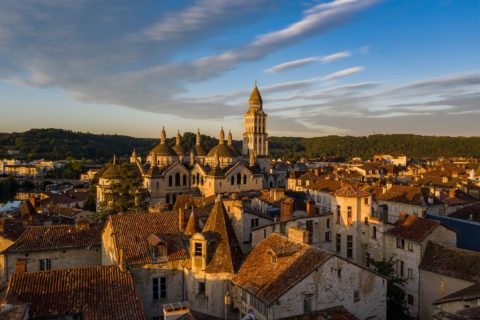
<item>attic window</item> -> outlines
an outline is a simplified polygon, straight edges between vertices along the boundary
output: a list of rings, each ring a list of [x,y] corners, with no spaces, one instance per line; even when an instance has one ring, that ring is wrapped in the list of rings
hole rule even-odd
[[[150,253],[154,262],[162,262],[167,260],[167,243],[156,235],[155,234],[151,234],[151,235],[147,237],[147,241],[149,248]]]
[[[275,265],[277,264],[277,259],[276,255],[272,255],[271,258],[272,264],[276,264]]]

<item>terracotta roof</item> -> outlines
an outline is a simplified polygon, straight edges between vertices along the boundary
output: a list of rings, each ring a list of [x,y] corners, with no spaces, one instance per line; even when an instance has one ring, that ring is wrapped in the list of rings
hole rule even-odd
[[[109,266],[99,266],[38,272],[16,273],[12,274],[9,280],[6,301],[19,301],[30,303],[30,318],[50,318],[71,315],[79,315],[86,320],[145,320],[142,303],[137,295],[133,281],[130,274],[122,271],[115,265]]]
[[[472,196],[466,193],[461,190],[452,190],[449,192],[441,192],[440,195],[439,199],[444,203],[450,206],[461,205],[463,205],[471,203],[478,202],[479,200]],[[452,194],[449,193],[452,192]]]
[[[273,233],[254,247],[233,279],[234,283],[263,301],[268,304],[272,303],[293,286],[330,258],[333,254],[305,244],[301,245],[293,244],[288,241],[286,237]],[[277,259],[276,265],[272,263],[272,251],[282,253]]]
[[[3,237],[4,239],[8,239],[12,241],[16,241],[25,230],[26,228],[23,224],[22,220],[17,219],[1,218],[0,223],[3,223],[3,232],[0,232],[0,237]]]
[[[65,248],[74,248],[96,246],[101,246],[101,232],[102,226],[98,225],[88,226],[90,227],[66,225],[53,225],[51,226],[29,226],[16,241],[14,244],[4,251],[5,253],[50,250]]]
[[[170,211],[161,211],[163,212],[137,213],[128,213],[112,216],[109,223],[112,222],[112,231],[114,235],[115,245],[118,254],[122,248],[124,252],[127,264],[134,265],[152,263],[152,258],[149,251],[148,245],[146,240],[149,235],[154,234],[159,237],[167,243],[167,254],[169,260],[186,259],[188,254],[183,242],[184,238],[179,229],[178,224],[178,213]]]
[[[35,215],[37,212],[35,208],[30,201],[26,200],[28,201],[24,201],[21,206],[18,210],[22,217],[30,215]]]
[[[375,189],[375,200],[385,201],[392,202],[401,203],[419,206],[427,205],[428,203],[429,190],[424,188],[411,186],[397,185],[393,185],[384,193],[380,191],[383,189],[379,188]],[[434,204],[440,204],[439,200],[434,196]]]
[[[340,197],[346,197],[353,198],[366,197],[370,196],[370,193],[364,190],[355,187],[350,184],[344,183],[344,185],[339,189],[334,192],[334,195]]]
[[[325,319],[332,320],[357,320],[359,319],[352,314],[342,306],[334,307],[317,311],[312,312],[308,314],[305,314],[283,318],[280,320],[327,320]]]
[[[434,305],[443,303],[448,302],[458,301],[461,300],[465,300],[480,299],[480,283],[477,283],[460,290],[448,295],[441,299],[439,299],[433,302]]]
[[[207,220],[202,232],[206,237],[212,239],[208,244],[208,258],[207,265],[205,269],[206,273],[214,273],[223,272],[234,273],[239,267],[243,259],[243,254],[227,212],[219,195]]]
[[[119,177],[120,176],[118,168],[118,166],[114,164],[111,164],[103,173],[101,176],[102,178],[107,179],[114,179]]]
[[[425,219],[411,215],[407,215],[406,218],[399,220],[395,223],[395,227],[385,232],[385,234],[393,236],[398,237],[417,242],[421,242],[441,224],[440,222],[435,220]]]
[[[419,269],[435,273],[472,282],[480,282],[480,253],[472,251],[451,247],[445,246],[429,241],[426,248],[420,264]]]
[[[192,235],[199,231],[197,220],[195,216],[194,211],[192,211],[189,216],[187,224],[184,230],[184,233],[191,236]]]
[[[311,190],[319,191],[324,192],[329,192],[327,193],[333,192],[341,188],[341,182],[337,180],[325,179],[326,180],[321,180],[314,183],[309,186],[308,189]]]

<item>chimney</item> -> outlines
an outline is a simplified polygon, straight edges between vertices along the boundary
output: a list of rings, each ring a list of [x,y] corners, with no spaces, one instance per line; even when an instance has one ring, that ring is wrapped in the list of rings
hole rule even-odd
[[[285,221],[291,219],[293,216],[294,200],[291,198],[286,198],[281,204],[281,221]]]
[[[316,209],[315,201],[311,200],[307,200],[306,205],[306,211],[308,216],[312,216],[316,215]]]
[[[18,274],[27,272],[27,261],[24,259],[18,259],[16,262],[15,268],[15,272]]]
[[[120,270],[123,272],[127,271],[127,266],[124,251],[124,249],[120,249],[119,257],[119,261],[118,262]]]
[[[295,227],[291,227],[289,228],[288,229],[288,233],[287,237],[289,242],[293,242],[303,244],[308,244],[308,231],[306,230]]]
[[[180,231],[183,232],[184,230],[185,223],[184,222],[185,216],[184,218],[185,213],[185,209],[180,207],[179,209],[178,207],[178,226]]]
[[[178,302],[176,303],[164,304],[163,307],[163,319],[168,320],[172,320],[185,319],[185,315],[187,317],[190,312],[187,302]]]
[[[430,185],[430,194],[433,195],[435,194],[435,187],[432,185]]]
[[[454,188],[450,188],[449,191],[449,198],[453,198],[451,199],[455,198],[456,194],[456,190]]]

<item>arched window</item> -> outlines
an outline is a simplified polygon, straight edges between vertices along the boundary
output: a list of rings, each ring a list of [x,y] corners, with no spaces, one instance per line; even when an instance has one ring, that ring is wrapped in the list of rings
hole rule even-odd
[[[177,196],[176,194],[173,194],[172,199],[172,204],[175,204]]]
[[[200,179],[199,178],[199,174],[197,171],[196,176],[197,183],[198,183]]]
[[[204,178],[202,175],[201,180],[201,184],[203,187],[204,182]]]
[[[244,175],[243,178],[243,184],[247,184],[247,175]]]
[[[237,184],[241,184],[241,173],[238,173],[237,176]]]
[[[195,183],[196,179],[195,181],[195,176],[193,173],[192,178],[192,184],[196,184]]]
[[[172,182],[173,180],[171,175],[170,174],[169,179],[168,185],[171,186],[172,186]]]
[[[169,204],[170,202],[170,194],[167,193],[166,196],[166,203]]]
[[[179,186],[180,184],[180,173],[177,172],[175,175],[175,186]]]
[[[158,191],[159,187],[159,183],[157,180],[156,184],[156,188]]]
[[[235,183],[235,179],[233,175],[231,177],[231,185],[234,185]]]
[[[183,185],[186,186],[187,184],[187,176],[185,175],[183,175]]]

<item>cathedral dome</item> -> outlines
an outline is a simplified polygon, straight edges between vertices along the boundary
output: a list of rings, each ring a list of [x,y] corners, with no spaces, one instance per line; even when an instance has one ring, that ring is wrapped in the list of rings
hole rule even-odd
[[[166,144],[162,143],[160,143],[151,151],[151,155],[153,153],[155,153],[157,157],[175,157],[178,155],[177,154],[171,147]]]
[[[176,139],[176,143],[172,148],[176,155],[181,156],[185,156],[185,154],[186,154],[184,149],[181,145],[181,136],[179,130],[177,133]]]
[[[195,145],[192,150],[194,154],[194,155],[199,156],[206,156],[207,153],[206,152],[202,145],[198,144],[199,145]]]
[[[233,147],[223,144],[218,144],[218,145],[212,148],[209,152],[207,156],[208,157],[214,157],[215,153],[218,153],[218,156],[222,158],[226,157],[233,158],[239,156],[238,151],[236,151]]]

